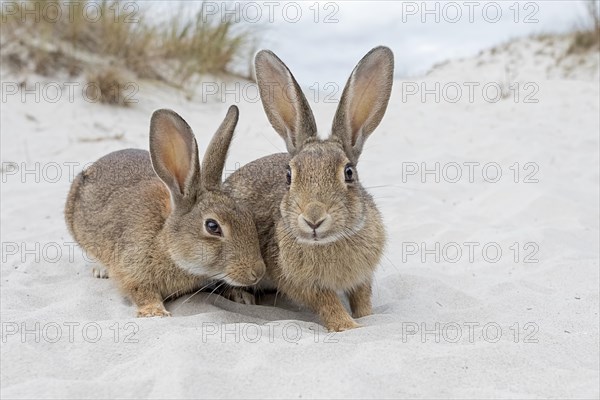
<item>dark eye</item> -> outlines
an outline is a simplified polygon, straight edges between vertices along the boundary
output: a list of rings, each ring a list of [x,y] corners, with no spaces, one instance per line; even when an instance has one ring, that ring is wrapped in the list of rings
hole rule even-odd
[[[344,170],[345,182],[349,183],[354,182],[355,174],[355,173],[354,169],[352,165],[348,164],[345,168]]]
[[[289,185],[291,184],[292,174],[290,166],[287,166],[286,177],[287,184]]]
[[[222,231],[220,226],[215,220],[211,219],[207,219],[205,222],[205,227],[208,233],[209,233],[216,236],[222,236]]]

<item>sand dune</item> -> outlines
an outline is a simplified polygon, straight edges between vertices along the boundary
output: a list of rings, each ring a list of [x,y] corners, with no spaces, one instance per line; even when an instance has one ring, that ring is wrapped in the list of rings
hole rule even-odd
[[[362,328],[338,334],[327,334],[314,315],[280,297],[264,296],[258,306],[240,305],[206,292],[167,303],[172,319],[135,319],[135,310],[110,281],[92,278],[92,264],[74,244],[64,225],[62,211],[71,175],[107,152],[128,147],[146,148],[150,113],[164,106],[178,111],[196,131],[201,154],[233,99],[187,100],[183,94],[156,84],[140,82],[139,102],[130,108],[117,108],[86,102],[78,89],[72,102],[65,94],[55,103],[12,95],[2,105],[2,356],[1,385],[3,398],[130,398],[254,397],[587,398],[599,398],[598,332],[599,278],[599,87],[597,79],[555,80],[524,73],[513,83],[538,85],[530,103],[509,96],[494,103],[476,90],[473,102],[465,94],[455,103],[442,94],[438,103],[429,95],[421,99],[421,88],[478,82],[480,87],[497,80],[502,66],[492,61],[492,69],[478,68],[479,58],[449,64],[420,80],[397,81],[384,121],[367,144],[359,167],[363,182],[373,194],[387,223],[389,243],[374,286],[374,315],[361,319]],[[284,150],[284,145],[269,125],[259,102],[240,101],[240,120],[227,165],[228,172],[260,156]],[[336,104],[312,104],[322,135],[326,135]],[[30,77],[27,84],[45,81],[40,77]],[[16,78],[4,75],[3,83]]]

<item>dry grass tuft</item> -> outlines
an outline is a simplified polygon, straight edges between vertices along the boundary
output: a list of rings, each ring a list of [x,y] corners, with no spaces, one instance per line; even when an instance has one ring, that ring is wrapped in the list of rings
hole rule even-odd
[[[182,85],[193,76],[201,74],[226,75],[233,73],[231,67],[235,61],[249,59],[253,53],[251,47],[257,38],[256,30],[231,19],[221,20],[219,15],[205,15],[203,6],[194,16],[182,7],[179,12],[160,24],[150,22],[141,2],[132,3],[120,0],[83,0],[76,2],[67,2],[56,0],[26,0],[6,4],[0,13],[0,32],[2,36],[0,58],[9,68],[49,76],[64,72],[73,77],[89,70],[88,79],[100,82],[101,98],[112,104],[125,104],[121,98],[104,94],[123,83],[118,76],[118,68],[132,72],[138,78],[159,80],[178,86]],[[77,5],[70,9],[70,3]]]
[[[98,101],[105,104],[127,106],[134,104],[137,100],[133,97],[137,91],[137,85],[132,79],[128,79],[121,69],[113,67],[107,67],[87,74],[86,97],[92,101]]]
[[[586,3],[587,19],[585,28],[577,29],[574,33],[573,40],[567,51],[567,54],[571,54],[584,53],[591,50],[600,51],[600,9],[598,0],[588,0]]]
[[[164,31],[164,41],[162,47],[163,51],[162,56],[168,59],[177,59],[179,63],[176,74],[181,77],[182,82],[187,80],[195,74],[219,74],[228,70],[228,65],[237,57],[252,57],[253,50],[251,42],[255,35],[250,28],[244,27],[230,18],[212,18],[206,15],[203,7],[193,18],[186,22],[177,16],[171,19],[166,25]]]

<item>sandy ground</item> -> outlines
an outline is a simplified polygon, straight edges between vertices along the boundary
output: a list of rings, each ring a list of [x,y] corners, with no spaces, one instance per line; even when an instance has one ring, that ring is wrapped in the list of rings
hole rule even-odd
[[[227,165],[228,173],[255,158],[285,149],[283,143],[272,130],[251,87],[239,86],[240,100],[229,94],[223,103],[211,95],[204,104],[199,93],[190,101],[182,94],[155,84],[139,82],[138,103],[125,110],[84,101],[80,82],[71,100],[65,90],[57,102],[49,101],[52,82],[30,77],[29,88],[41,81],[39,102],[31,95],[12,94],[2,101],[2,150],[1,389],[3,398],[255,397],[466,398],[599,398],[599,387],[599,85],[595,80],[547,80],[542,74],[519,75],[514,92],[494,103],[494,85],[484,86],[502,78],[503,64],[479,68],[464,61],[443,66],[423,80],[397,81],[385,119],[366,145],[359,168],[364,185],[370,188],[384,216],[389,234],[388,248],[375,278],[373,315],[360,320],[364,328],[328,335],[313,314],[280,298],[264,297],[260,306],[240,305],[206,292],[167,303],[173,318],[136,319],[133,305],[122,296],[111,281],[92,278],[92,264],[73,243],[63,222],[62,208],[73,174],[107,152],[128,147],[147,148],[149,118],[154,109],[166,107],[177,110],[194,128],[202,152],[231,102],[239,105],[241,116]],[[327,134],[336,104],[310,99],[322,135]],[[438,84],[439,103],[433,94],[421,95]],[[476,82],[470,101],[467,82]],[[462,96],[454,103],[456,87],[462,88]],[[3,83],[16,81],[14,77],[3,76]]]

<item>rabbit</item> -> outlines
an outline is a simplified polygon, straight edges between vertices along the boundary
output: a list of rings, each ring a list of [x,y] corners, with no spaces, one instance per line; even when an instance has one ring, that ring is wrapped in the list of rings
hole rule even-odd
[[[365,142],[383,118],[391,93],[393,78],[393,54],[388,47],[376,47],[366,54],[354,69],[344,89],[334,119],[330,136],[324,140],[318,138],[316,124],[310,107],[296,80],[285,64],[272,51],[262,50],[255,57],[256,76],[263,107],[272,126],[285,141],[288,153],[273,154],[247,164],[228,177],[224,184],[224,190],[252,211],[256,222],[267,272],[258,287],[275,289],[316,312],[329,331],[345,331],[359,326],[347,312],[336,292],[344,292],[348,297],[352,315],[357,318],[372,314],[371,289],[374,272],[384,251],[386,234],[381,215],[372,198],[359,182],[357,163]]]
[[[83,171],[73,181],[65,204],[65,219],[70,233],[83,249],[97,259],[108,269],[108,274],[137,305],[137,317],[170,316],[163,303],[165,299],[197,290],[205,283],[219,279],[233,287],[224,293],[229,298],[246,303],[254,303],[253,297],[239,287],[255,285],[265,273],[265,265],[261,256],[257,233],[251,213],[222,191],[221,175],[239,114],[237,107],[232,106],[208,146],[201,168],[196,140],[190,126],[174,111],[163,109],[153,112],[150,125],[150,152],[138,149],[129,149],[113,152],[101,158]],[[94,271],[95,276],[105,277],[100,272]]]

